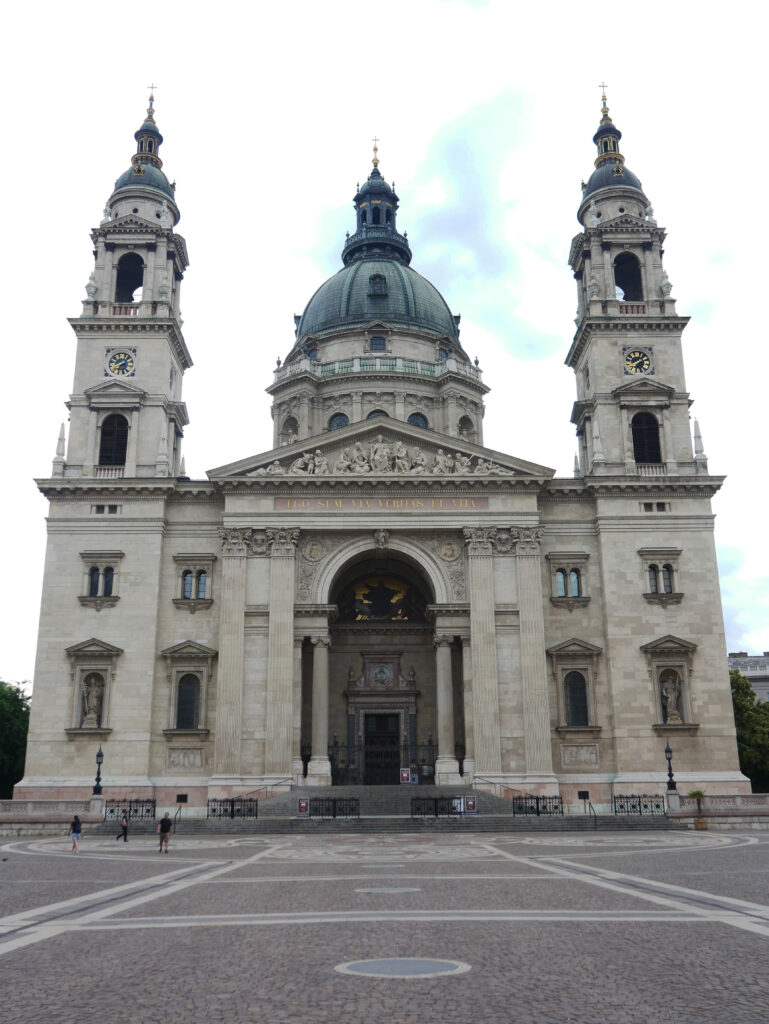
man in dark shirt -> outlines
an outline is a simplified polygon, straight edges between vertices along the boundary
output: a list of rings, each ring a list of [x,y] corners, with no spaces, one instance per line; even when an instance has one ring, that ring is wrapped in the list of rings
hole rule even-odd
[[[159,853],[163,853],[163,848],[165,845],[165,853],[168,854],[168,847],[170,835],[173,830],[173,824],[170,818],[169,812],[166,812],[164,816],[161,820],[158,826],[157,831],[160,837]]]

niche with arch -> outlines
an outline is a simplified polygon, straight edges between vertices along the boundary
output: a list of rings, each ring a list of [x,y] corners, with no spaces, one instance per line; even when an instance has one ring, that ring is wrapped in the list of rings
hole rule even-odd
[[[298,431],[299,427],[298,422],[294,416],[290,415],[285,418],[282,424],[279,436],[279,444],[282,446],[292,443],[298,439]]]

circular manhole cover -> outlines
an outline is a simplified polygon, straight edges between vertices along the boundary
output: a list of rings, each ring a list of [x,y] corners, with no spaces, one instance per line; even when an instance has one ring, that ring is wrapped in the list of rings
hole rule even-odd
[[[382,958],[349,962],[337,965],[334,969],[340,973],[358,976],[401,979],[416,978],[426,978],[462,974],[471,970],[471,965],[460,961],[425,958]]]
[[[354,890],[356,893],[367,894],[387,894],[410,893],[421,891],[421,889],[417,887],[374,887],[370,888],[362,888]]]

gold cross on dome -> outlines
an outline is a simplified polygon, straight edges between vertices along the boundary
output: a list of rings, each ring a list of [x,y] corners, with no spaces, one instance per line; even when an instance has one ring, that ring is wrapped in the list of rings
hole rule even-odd
[[[373,149],[374,155],[372,161],[374,167],[378,167],[379,162],[378,155],[378,148],[377,144],[379,140],[379,138],[375,136],[372,140],[374,144]]]

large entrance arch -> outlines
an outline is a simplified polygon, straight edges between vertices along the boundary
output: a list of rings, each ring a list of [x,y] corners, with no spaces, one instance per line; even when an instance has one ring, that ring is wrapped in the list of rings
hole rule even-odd
[[[403,768],[411,770],[413,780],[425,783],[457,781],[464,753],[464,733],[463,648],[461,631],[445,633],[431,573],[424,571],[408,553],[370,549],[349,553],[347,561],[339,560],[336,573],[327,583],[327,635],[310,637],[303,650],[301,743],[307,783],[351,785],[398,785]]]

